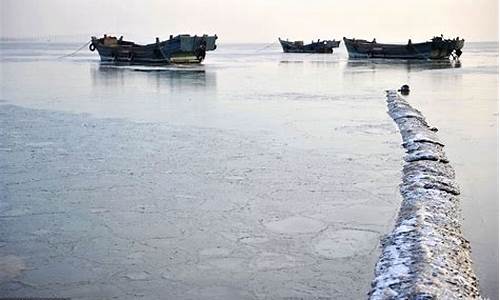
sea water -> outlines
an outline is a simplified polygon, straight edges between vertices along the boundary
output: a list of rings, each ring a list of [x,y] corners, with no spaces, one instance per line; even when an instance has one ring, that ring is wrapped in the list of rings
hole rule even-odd
[[[277,44],[222,44],[200,65],[177,65],[162,67],[100,65],[98,55],[85,49],[62,59],[83,43],[52,43],[36,41],[3,41],[0,45],[0,290],[4,296],[94,298],[124,298],[221,299],[302,298],[363,299],[369,290],[381,238],[391,230],[401,201],[399,190],[403,152],[398,131],[386,112],[385,91],[406,84],[412,89],[407,101],[422,111],[430,124],[438,128],[461,187],[465,237],[471,241],[474,264],[483,295],[498,300],[498,43],[467,43],[460,61],[443,61],[349,60],[342,44],[333,54],[284,54]]]

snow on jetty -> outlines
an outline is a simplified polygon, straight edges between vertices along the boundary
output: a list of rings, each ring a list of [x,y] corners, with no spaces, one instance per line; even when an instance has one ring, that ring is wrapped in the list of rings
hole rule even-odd
[[[382,241],[383,250],[375,269],[375,278],[372,283],[372,289],[369,294],[370,299],[480,299],[477,277],[473,273],[469,242],[463,237],[461,227],[459,189],[456,182],[453,168],[449,165],[443,149],[444,145],[437,136],[437,129],[428,125],[423,115],[417,110],[413,108],[395,91],[387,91],[388,112],[398,126],[403,140],[403,146],[406,150],[405,162],[400,189],[403,199],[395,227]]]

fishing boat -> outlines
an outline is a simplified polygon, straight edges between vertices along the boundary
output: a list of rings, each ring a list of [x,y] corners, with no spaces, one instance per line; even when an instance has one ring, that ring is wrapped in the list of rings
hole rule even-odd
[[[319,38],[317,42],[312,42],[309,44],[304,45],[304,41],[297,41],[291,42],[287,40],[285,41],[280,39],[279,37],[279,41],[285,53],[332,53],[334,48],[338,48],[341,41],[331,40],[323,40],[322,42]]]
[[[439,37],[433,37],[430,41],[419,43],[412,43],[411,38],[407,44],[388,44],[378,43],[375,39],[371,42],[366,40],[342,38],[346,47],[350,58],[377,58],[400,59],[425,59],[429,60],[448,59],[451,57],[454,59],[458,59],[461,55],[464,44],[464,39],[454,38],[456,39],[444,39],[442,35]]]
[[[217,35],[211,36],[206,35],[198,36],[194,36],[184,34],[175,36],[171,35],[168,40],[161,41],[157,37],[155,43],[143,45],[137,44],[133,42],[123,40],[123,36],[119,38],[112,36],[105,35],[101,38],[92,37],[89,50],[93,51],[97,50],[102,62],[140,64],[159,64],[182,63],[201,63],[205,58],[207,51],[211,51],[216,49],[216,45]]]

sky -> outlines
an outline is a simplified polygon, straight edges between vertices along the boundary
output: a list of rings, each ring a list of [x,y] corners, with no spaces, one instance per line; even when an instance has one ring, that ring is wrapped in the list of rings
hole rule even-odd
[[[218,34],[219,43],[256,42],[274,42],[279,37],[293,40],[340,39],[344,36],[389,42],[407,41],[410,37],[413,41],[427,40],[435,35],[443,34],[447,37],[462,37],[469,41],[498,41],[498,0],[292,0],[131,0],[0,0],[1,26],[1,38],[24,38],[47,39],[70,37],[76,40],[108,33],[124,36],[139,42],[148,42],[157,36],[164,40],[171,34],[189,33],[194,34]]]

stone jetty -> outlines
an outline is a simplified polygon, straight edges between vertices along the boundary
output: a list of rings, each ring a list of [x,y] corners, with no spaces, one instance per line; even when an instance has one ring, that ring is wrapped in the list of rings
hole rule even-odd
[[[382,253],[375,267],[375,276],[368,299],[480,299],[478,280],[473,271],[469,242],[465,239],[461,228],[460,191],[455,179],[454,171],[445,154],[443,142],[439,140],[436,128],[430,126],[420,111],[416,110],[396,91],[387,91],[388,112],[399,128],[406,152],[400,191],[403,199],[394,229],[382,241]]]

